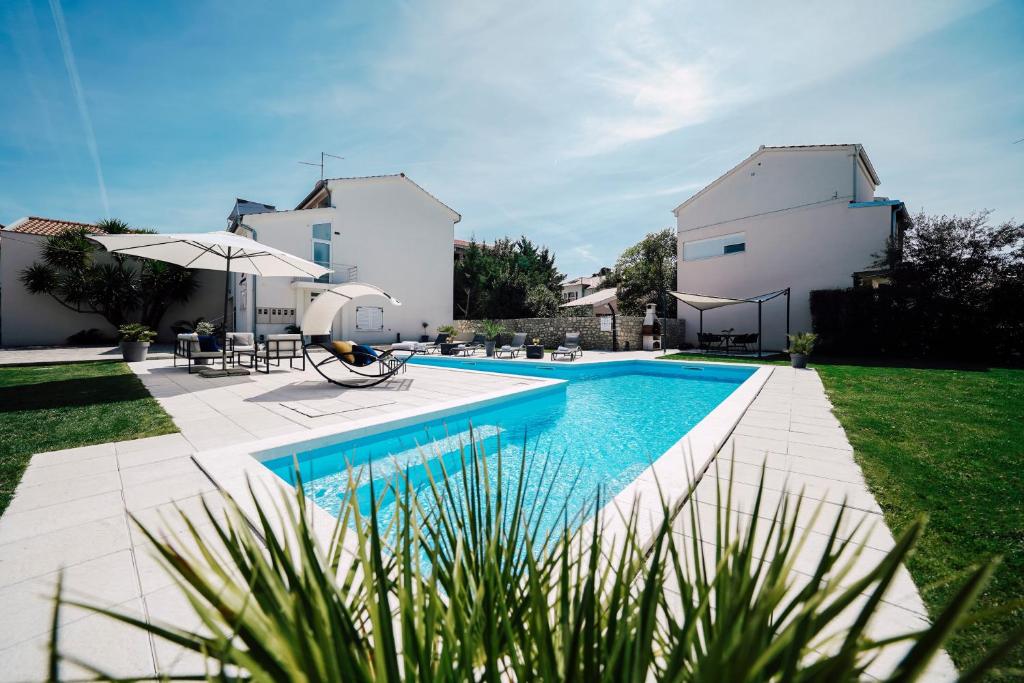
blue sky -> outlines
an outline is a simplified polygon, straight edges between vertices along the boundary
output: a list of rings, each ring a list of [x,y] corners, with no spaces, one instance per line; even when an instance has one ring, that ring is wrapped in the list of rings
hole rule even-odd
[[[1024,2],[821,3],[810,9],[803,3],[616,2],[416,3],[261,2],[236,0],[167,3],[7,0],[0,4],[0,224],[28,214],[91,221],[106,214],[163,231],[220,230],[236,195],[289,208],[308,192],[320,171],[295,163],[327,151],[347,158],[328,163],[329,177],[404,172],[464,215],[456,236],[483,239],[523,234],[550,246],[567,275],[589,274],[647,232],[673,225],[672,208],[763,144],[863,143],[882,179],[878,194],[904,199],[912,210],[954,214],[989,207],[997,220],[1024,217],[1024,141],[1024,63]]]

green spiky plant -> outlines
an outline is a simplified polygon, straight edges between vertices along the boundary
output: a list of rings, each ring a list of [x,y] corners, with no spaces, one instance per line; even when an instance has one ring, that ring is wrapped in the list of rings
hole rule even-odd
[[[545,494],[533,498],[534,477],[557,476],[523,455],[514,468],[504,467],[500,451],[489,458],[474,440],[458,455],[459,472],[448,472],[440,458],[437,473],[415,492],[411,480],[396,475],[364,513],[354,494],[361,475],[350,472],[350,485],[328,545],[318,542],[301,482],[273,509],[256,505],[255,533],[236,504],[229,501],[225,519],[208,507],[201,519],[185,519],[194,549],[144,530],[202,622],[202,635],[57,597],[54,625],[63,605],[76,605],[118,619],[208,658],[208,671],[196,671],[193,679],[280,681],[844,681],[861,679],[882,648],[904,641],[909,649],[885,680],[910,681],[919,677],[949,635],[961,624],[992,572],[992,562],[978,568],[930,628],[876,641],[868,633],[868,624],[922,530],[922,522],[913,523],[879,564],[862,576],[853,570],[860,548],[843,530],[846,512],[838,514],[812,574],[796,572],[793,565],[810,532],[796,526],[802,499],[785,495],[772,507],[760,493],[743,519],[731,511],[731,484],[718,483],[712,538],[702,534],[701,506],[693,495],[674,522],[663,504],[661,522],[643,539],[640,507],[625,511],[613,543],[602,532],[610,516],[599,512],[581,526],[569,519],[568,510],[554,510],[566,523],[553,533],[541,533],[541,520],[555,503]],[[1024,636],[1017,632],[960,680],[976,680]],[[53,630],[51,670],[56,677],[61,659],[56,625]],[[380,514],[385,504],[394,508],[386,524]],[[212,523],[213,539],[198,529]],[[75,659],[102,679],[103,672]]]

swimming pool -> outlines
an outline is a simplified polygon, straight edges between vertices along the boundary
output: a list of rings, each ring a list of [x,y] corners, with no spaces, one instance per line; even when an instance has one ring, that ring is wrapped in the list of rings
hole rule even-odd
[[[530,478],[528,497],[549,495],[552,505],[541,527],[553,528],[563,504],[571,515],[591,506],[599,491],[605,500],[617,494],[730,395],[754,373],[756,368],[645,361],[621,361],[581,364],[529,363],[479,359],[420,357],[413,362],[420,365],[517,374],[564,380],[560,385],[524,397],[513,396],[481,408],[467,407],[441,417],[433,417],[375,434],[346,438],[268,458],[254,454],[283,481],[293,482],[296,459],[307,495],[328,513],[337,513],[348,485],[349,467],[362,472],[357,494],[362,508],[368,510],[371,477],[378,493],[400,468],[415,482],[427,482],[429,471],[436,475],[441,461],[458,480],[459,447],[468,443],[470,426],[489,458],[494,458],[500,438],[505,472],[514,476],[525,446],[531,471],[547,470],[550,476]],[[386,522],[390,506],[385,504],[379,513]]]

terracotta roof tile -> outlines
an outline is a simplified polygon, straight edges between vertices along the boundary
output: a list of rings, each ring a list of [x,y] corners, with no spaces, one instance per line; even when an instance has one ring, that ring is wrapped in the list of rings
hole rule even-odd
[[[30,216],[6,227],[6,231],[47,236],[56,236],[73,229],[83,229],[94,234],[101,234],[105,232],[95,225],[71,221]]]

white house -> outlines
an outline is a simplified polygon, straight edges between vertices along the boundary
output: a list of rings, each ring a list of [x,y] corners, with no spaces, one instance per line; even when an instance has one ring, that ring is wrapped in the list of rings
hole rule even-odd
[[[811,331],[809,294],[812,290],[852,286],[854,274],[869,270],[891,238],[898,239],[909,218],[903,202],[874,196],[880,180],[862,145],[857,144],[763,147],[674,209],[678,231],[678,291],[736,298],[744,298],[791,287],[790,330]],[[757,306],[744,304],[713,310],[704,314],[704,332],[732,329],[737,333],[757,331]],[[763,306],[763,348],[780,350],[785,344],[785,299],[780,297]],[[680,303],[678,317],[686,320],[686,340],[695,344],[699,312]]]
[[[93,224],[31,216],[16,220],[0,231],[0,347],[68,344],[68,337],[84,330],[95,329],[112,340],[117,332],[101,315],[70,310],[46,294],[30,294],[19,280],[22,272],[34,263],[41,262],[43,248],[49,238],[71,230],[83,230],[97,235],[104,232]],[[170,341],[173,337],[170,327],[175,320],[219,317],[223,298],[223,279],[210,272],[200,270],[197,274],[197,290],[187,303],[172,305],[164,316],[159,331],[160,341]]]
[[[582,298],[593,292],[597,291],[596,289],[605,278],[599,275],[592,276],[582,276],[563,282],[561,296],[563,302],[572,302]]]
[[[320,280],[236,276],[234,283],[235,330],[255,329],[258,336],[282,332],[290,325],[300,325],[306,307],[321,291],[347,281],[364,281],[377,285],[403,302],[400,308],[372,301],[342,309],[331,336],[373,343],[417,339],[424,333],[423,322],[432,335],[439,325],[451,324],[453,317],[454,226],[462,217],[402,173],[393,175],[320,180],[294,210],[277,210],[272,206],[239,199],[229,219],[229,229],[331,268],[334,272]]]

